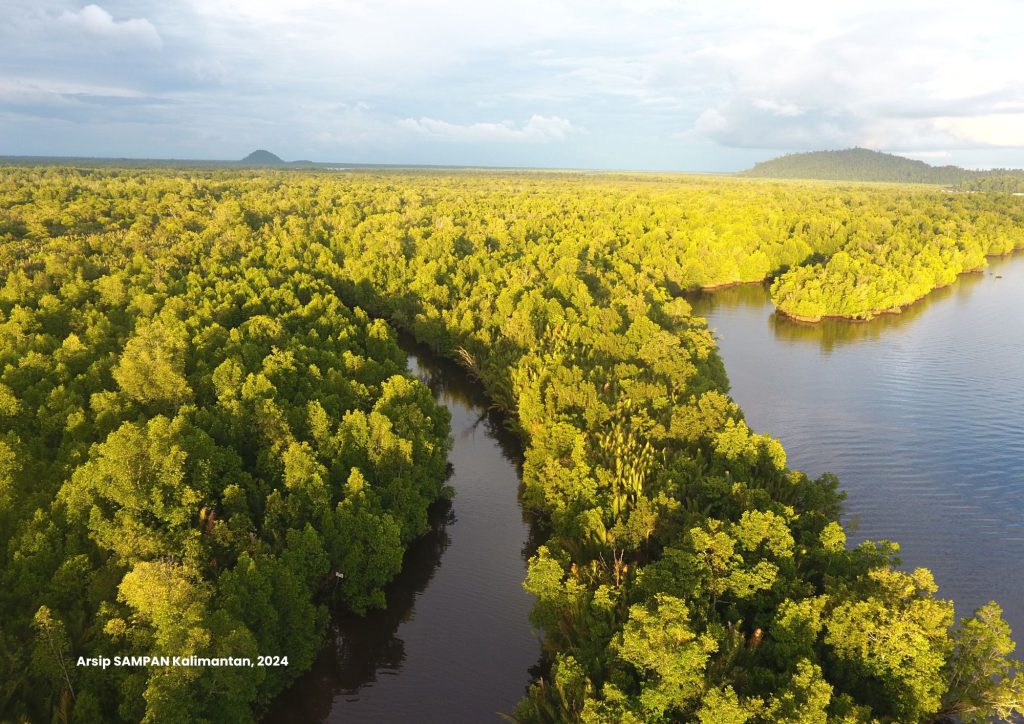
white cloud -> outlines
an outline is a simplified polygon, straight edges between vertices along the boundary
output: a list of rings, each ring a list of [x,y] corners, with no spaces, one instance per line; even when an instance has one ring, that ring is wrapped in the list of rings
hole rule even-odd
[[[964,117],[943,118],[935,119],[937,127],[966,142],[981,145],[989,145],[999,147],[1024,147],[1024,113],[1008,113],[1006,114],[994,114],[963,118]]]
[[[534,115],[520,127],[509,121],[499,123],[487,122],[480,122],[468,124],[457,124],[425,117],[419,119],[407,118],[398,122],[399,127],[431,138],[457,142],[477,143],[482,142],[512,142],[543,143],[561,141],[579,131],[569,120],[555,116]]]
[[[897,150],[898,154],[906,157],[939,162],[949,160],[952,156],[952,152],[948,150],[926,151],[909,151]]]
[[[808,27],[798,18],[781,17],[729,36],[729,43],[705,50],[709,74],[728,79],[727,88],[698,115],[692,130],[721,144],[753,148],[801,149],[860,145],[888,150],[961,149],[983,147],[1024,147],[1024,128],[1020,121],[1024,92],[1018,69],[1024,65],[1024,47],[1013,38],[1024,23],[1024,5],[998,0],[984,0],[969,6],[943,2],[930,10],[914,2],[884,5],[872,2],[857,5],[857,16],[842,18],[842,11],[821,9]]]
[[[65,26],[73,28],[90,37],[105,40],[155,47],[162,46],[162,38],[149,20],[141,18],[118,21],[107,11],[98,5],[89,4],[77,12],[64,11],[57,21]]]
[[[62,105],[82,99],[95,98],[128,99],[141,99],[144,95],[135,90],[121,87],[99,85],[58,80],[31,78],[0,78],[0,103],[15,105]]]
[[[82,152],[119,151],[124,138],[110,131],[115,121],[137,128],[140,147],[161,134],[172,144],[195,138],[188,147],[154,146],[150,154],[244,155],[253,147],[268,147],[284,156],[412,162],[519,163],[531,159],[562,165],[736,168],[767,155],[762,149],[794,150],[861,145],[913,153],[954,151],[952,162],[961,161],[960,148],[1023,147],[1024,68],[1024,1],[1004,0],[859,0],[855,3],[788,0],[757,4],[742,0],[526,0],[506,4],[473,0],[220,0],[3,0],[5,22],[0,24],[0,110],[32,119],[21,124],[0,124],[0,145],[16,126],[21,146],[44,150],[54,143],[41,118],[74,118],[84,138],[108,138],[106,145]],[[573,142],[584,128],[594,143]]]
[[[395,140],[401,133],[391,118],[384,118],[377,114],[369,103],[361,100],[351,103],[340,103],[321,106],[311,106],[303,110],[308,119],[308,127],[305,131],[306,136],[321,149],[343,148],[348,149],[355,147],[376,148]]]

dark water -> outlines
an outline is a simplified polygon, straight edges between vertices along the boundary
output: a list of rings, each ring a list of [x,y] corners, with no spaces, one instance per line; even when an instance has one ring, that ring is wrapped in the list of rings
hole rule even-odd
[[[489,408],[480,390],[465,379],[465,371],[408,344],[410,367],[452,413],[453,449],[449,459],[454,472],[448,482],[457,492],[451,504],[435,504],[432,531],[412,545],[405,558],[402,572],[387,590],[388,609],[363,617],[337,616],[333,623],[333,640],[309,671],[276,701],[264,722],[500,722],[498,712],[512,712],[530,681],[530,668],[537,663],[541,647],[527,620],[534,599],[523,591],[529,535],[518,501],[521,449]]]
[[[849,495],[846,518],[857,526],[849,540],[886,539],[901,542],[904,567],[926,566],[935,573],[942,596],[953,599],[960,617],[993,598],[1002,605],[1018,642],[1024,642],[1024,297],[1024,256],[993,260],[986,272],[968,275],[897,316],[886,316],[868,323],[828,321],[820,325],[801,325],[775,315],[766,290],[760,286],[737,287],[702,296],[693,303],[717,334],[733,393],[753,429],[775,435],[787,449],[789,465],[815,476],[827,470],[837,474]]]

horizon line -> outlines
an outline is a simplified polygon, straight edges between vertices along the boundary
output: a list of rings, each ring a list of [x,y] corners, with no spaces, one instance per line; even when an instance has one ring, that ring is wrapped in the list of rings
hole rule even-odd
[[[383,168],[392,169],[430,169],[530,171],[609,173],[658,173],[725,176],[738,174],[744,171],[727,171],[610,167],[524,166],[469,164],[357,162],[351,161],[313,161],[306,159],[287,161],[282,159],[280,163],[250,163],[242,159],[187,158],[71,155],[13,154],[0,153],[0,164],[10,161],[21,162],[82,161],[149,163],[168,165],[182,164],[195,166],[210,165],[227,165],[245,168],[283,169],[290,168],[335,168],[339,170]]]

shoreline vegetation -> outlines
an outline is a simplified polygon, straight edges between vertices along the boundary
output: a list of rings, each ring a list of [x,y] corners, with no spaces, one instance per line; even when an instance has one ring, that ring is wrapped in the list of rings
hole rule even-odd
[[[771,285],[770,294],[777,312],[795,321],[814,324],[827,319],[840,319],[850,321],[869,321],[877,316],[902,313],[905,309],[919,302],[935,291],[955,284],[961,275],[984,272],[988,267],[988,259],[1009,256],[1024,250],[1024,232],[1007,249],[1004,245],[995,251],[986,250],[979,265],[959,269],[955,264],[936,273],[932,284],[921,283],[911,292],[893,295],[889,291],[877,293],[872,289],[859,287],[859,280],[851,282],[849,273],[844,269],[838,271],[831,267],[831,260],[822,266],[816,265],[811,282],[806,277],[796,284],[816,283],[817,287],[797,286],[785,275],[776,278]],[[872,300],[882,293],[888,306],[875,306]],[[907,272],[902,281],[919,270],[915,269]],[[841,313],[832,309],[851,309]],[[870,279],[871,269],[867,273]]]
[[[902,314],[906,310],[924,300],[933,292],[953,286],[958,282],[961,276],[971,274],[983,274],[988,267],[990,259],[1000,259],[1016,255],[1024,251],[1024,244],[1008,251],[986,255],[986,263],[982,266],[961,271],[954,280],[931,288],[920,296],[896,308],[868,310],[867,316],[856,316],[840,314],[825,314],[818,317],[803,317],[776,306],[773,311],[789,320],[803,324],[813,325],[826,320],[836,320],[857,323],[870,321],[878,316]],[[754,285],[769,286],[780,276],[774,274],[758,280],[739,281],[703,287],[685,294],[700,293],[698,294],[711,293],[737,286],[750,286]]]
[[[903,568],[897,544],[882,540],[847,548],[838,479],[791,470],[780,442],[750,430],[728,392],[728,379],[707,324],[670,290],[764,275],[785,265],[812,289],[811,266],[848,281],[876,271],[892,285],[902,264],[930,284],[981,245],[957,246],[958,230],[988,241],[1019,240],[1021,208],[1000,196],[940,194],[928,189],[763,182],[704,177],[502,173],[351,173],[30,169],[0,168],[0,466],[0,539],[8,562],[0,573],[0,717],[81,721],[245,721],[309,663],[322,633],[326,606],[376,607],[409,539],[425,527],[425,506],[442,492],[449,425],[427,389],[409,377],[393,339],[397,328],[473,371],[525,443],[522,506],[545,521],[547,538],[530,561],[525,588],[538,598],[531,620],[543,633],[548,666],[513,714],[521,722],[738,722],[983,720],[1022,711],[1024,695],[1009,630],[995,602],[958,619],[926,569]],[[124,655],[285,655],[298,664],[286,670],[79,670],[67,662],[118,650]]]

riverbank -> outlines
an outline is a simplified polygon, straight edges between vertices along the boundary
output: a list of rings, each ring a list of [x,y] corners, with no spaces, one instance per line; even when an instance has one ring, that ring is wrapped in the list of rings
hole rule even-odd
[[[934,571],[941,595],[954,601],[960,617],[993,598],[1000,603],[1017,638],[1024,629],[1024,509],[1024,481],[1017,460],[1024,458],[1024,424],[1019,415],[1024,399],[1014,380],[1021,374],[1024,351],[1024,329],[1013,320],[1024,297],[1024,252],[993,257],[985,274],[968,274],[897,315],[884,315],[865,323],[828,319],[818,324],[799,324],[777,314],[765,290],[753,286],[696,300],[693,312],[709,320],[731,381],[731,395],[741,407],[751,428],[773,433],[785,447],[790,465],[815,476],[829,470],[838,476],[848,497],[843,510],[852,546],[864,540],[899,540],[906,567],[925,566]]]
[[[409,547],[401,572],[386,590],[387,608],[359,617],[344,612],[333,617],[330,640],[311,668],[274,702],[262,721],[270,723],[413,721],[422,722],[499,721],[498,712],[512,712],[531,679],[531,668],[537,664],[541,649],[528,620],[533,598],[522,589],[527,557],[535,548],[518,499],[523,449],[466,371],[402,334],[399,345],[409,357],[411,369],[452,414],[453,443],[448,484],[456,492],[450,504],[439,502],[432,510],[432,530]]]

